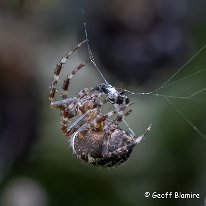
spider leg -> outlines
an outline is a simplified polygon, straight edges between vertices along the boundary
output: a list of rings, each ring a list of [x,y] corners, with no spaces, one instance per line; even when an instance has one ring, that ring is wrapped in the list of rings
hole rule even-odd
[[[107,132],[105,133],[103,138],[104,138],[102,146],[102,153],[103,155],[107,155],[108,153],[109,139],[109,135],[110,137],[109,132]]]
[[[63,83],[62,90],[63,88],[62,96],[62,100],[67,99],[68,95],[68,89],[70,81],[77,72],[86,65],[87,62],[83,62],[75,68],[71,73],[69,73]],[[68,108],[64,108],[61,113],[62,121],[63,119],[62,124],[62,129],[64,135],[66,133],[68,136],[67,129],[67,125],[69,117],[69,110]],[[80,99],[85,95],[88,93],[87,89],[83,89],[85,90],[81,90],[78,94],[78,95]]]
[[[147,129],[146,129],[144,133],[139,136],[134,136],[135,140],[136,145],[137,144],[141,142],[141,141],[150,130],[151,130],[152,125],[151,123]]]
[[[103,114],[98,115],[90,124],[89,127],[91,126],[96,129],[94,130],[103,131],[104,129],[104,134],[105,132],[103,139],[102,151],[103,155],[107,155],[108,154],[109,138],[111,134],[112,128],[111,129],[110,125],[105,124],[103,128],[103,124],[107,118],[117,113],[117,111],[113,110],[111,111],[110,111],[106,114],[103,115]],[[123,111],[119,112],[117,116],[115,122],[117,126],[123,119],[124,118],[130,114],[131,114],[132,110],[127,110],[129,111]],[[135,136],[134,132],[133,131],[132,136]]]
[[[90,59],[86,61],[85,61],[80,64],[70,73],[69,73],[63,83],[62,89],[63,89],[62,95],[62,99],[66,99],[68,95],[68,89],[70,81],[77,72],[86,65],[86,63],[90,61]]]
[[[114,104],[114,107],[118,114],[117,119],[115,119],[119,122],[123,121],[126,126],[127,126],[129,130],[133,137],[135,135],[134,131],[130,128],[128,124],[124,118],[124,117],[128,116],[131,112],[131,110],[127,111],[129,112],[124,112],[125,109],[130,106],[134,104],[134,102],[132,102],[126,105],[122,105]]]
[[[87,39],[85,40],[80,43],[70,51],[64,56],[62,58],[57,64],[54,70],[53,80],[50,87],[51,88],[49,92],[49,103],[51,104],[52,100],[53,101],[56,91],[56,89],[60,73],[62,69],[64,64],[65,64],[67,59],[69,59],[72,54],[78,49],[86,42],[87,42]]]
[[[115,112],[117,111],[111,110],[113,111],[110,111],[106,114],[101,114],[97,116],[94,120],[90,122],[89,127],[91,126],[96,130],[101,131],[105,130],[105,133],[109,132],[110,128],[108,125],[104,125],[104,129],[103,126],[103,124],[107,118],[117,113]],[[122,119],[130,114],[131,114],[132,110],[129,110],[125,112],[120,115],[122,116],[118,115],[115,120],[116,125],[118,125],[122,120]]]
[[[77,98],[75,96],[74,98],[64,99],[65,100],[55,101],[51,102],[50,106],[53,108],[58,109],[62,109],[60,110],[67,108],[69,104],[70,105],[75,104],[77,102]]]
[[[109,137],[111,136],[111,132],[113,132],[111,126],[106,124],[104,127],[105,134],[104,137],[102,148],[102,154],[104,155],[108,155],[109,153],[108,149],[109,143]],[[118,126],[119,122],[121,122],[123,118],[130,114],[132,111],[133,110],[128,110],[130,111],[127,111],[121,114],[121,117],[119,113],[115,121]],[[104,116],[108,117],[111,116],[116,113],[115,111],[111,111],[107,113],[108,114],[102,116],[101,118],[106,117]]]
[[[88,113],[86,113],[75,121],[68,127],[67,125],[68,121],[68,117],[66,111],[65,111],[62,118],[63,119],[62,126],[61,128],[64,135],[68,137],[69,137],[74,133],[85,123],[86,123],[87,120],[86,119]]]
[[[95,97],[91,96],[86,96],[87,95],[83,93],[88,91],[87,89],[83,89],[86,91],[81,90],[79,93],[80,94],[81,92],[82,98],[78,97],[74,99],[76,100],[72,102],[63,109],[61,110],[62,124],[62,128],[64,135],[66,130],[67,136],[70,135],[70,131],[67,131],[68,120],[73,117],[75,116],[88,114],[85,118],[89,119],[89,121],[92,121],[96,116],[99,112],[98,112],[100,108],[99,105],[95,105],[94,101]],[[67,101],[67,99],[65,100],[61,100],[63,101]],[[77,126],[78,127],[79,127],[78,123]],[[76,127],[72,128],[75,129],[75,128]],[[84,98],[85,95],[86,97]],[[73,130],[72,131],[73,133]]]
[[[67,128],[66,120],[62,125],[62,131],[64,135],[69,137],[74,133],[81,127],[86,123],[90,122],[95,118],[97,111],[96,107],[95,109],[88,110],[88,111],[76,120],[73,124],[68,127]],[[64,116],[63,118],[65,118]],[[68,122],[68,119],[67,120]]]
[[[128,124],[124,118],[130,114],[131,114],[132,110],[127,110],[129,111],[123,112],[118,113],[118,115],[116,119],[116,120],[118,123],[122,121],[123,121],[125,125],[126,125],[130,132],[132,136],[136,136],[135,135],[134,131],[130,128]]]
[[[93,121],[92,123],[91,121],[91,126],[95,128],[95,130],[102,131],[104,130],[104,134],[102,148],[102,153],[103,155],[107,155],[108,153],[109,139],[111,131],[110,125],[105,124],[103,127],[103,124],[107,118],[115,114],[115,111],[111,111],[107,113],[108,114],[102,115],[102,114],[97,116]]]
[[[130,108],[130,110],[123,112],[119,112],[117,116],[115,121],[119,123],[119,122],[123,121],[123,119],[127,116],[131,114],[132,110]]]
[[[62,120],[61,125],[62,125],[61,129],[62,129],[64,135],[69,136],[71,135],[71,133],[75,132],[76,128],[74,126],[73,130],[70,131],[71,126],[68,131],[67,126],[68,128],[68,122],[69,118],[71,118],[77,115],[83,115],[87,113],[91,108],[90,102],[96,97],[96,95],[92,96],[92,91],[93,89],[94,88],[87,89],[89,88],[85,88],[78,93],[77,97],[66,99],[61,100],[56,102],[52,102],[52,106],[61,110],[61,118]],[[88,95],[89,93],[91,96],[89,99],[84,99],[84,96]],[[80,106],[81,105],[81,102],[83,102],[87,100],[88,104]],[[93,106],[93,108],[97,107],[98,106]],[[77,124],[77,127],[79,127],[79,124]],[[90,107],[88,110],[88,106]],[[79,101],[80,103],[80,105],[79,106]],[[73,128],[73,125],[72,126]]]
[[[76,105],[78,101],[76,97],[73,98],[71,98],[63,100],[53,102],[52,101],[50,106],[53,108],[60,109],[61,113],[61,126],[62,124],[61,128],[64,134],[66,132],[64,132],[67,128],[69,117],[70,116],[71,116],[72,111],[75,111],[75,105]]]
[[[124,118],[130,114],[131,114],[132,110],[130,110],[126,112],[121,114],[121,113],[118,115],[116,120],[119,122],[123,121],[125,125],[126,125],[130,132],[132,136],[135,136],[135,132],[130,128],[128,124]]]
[[[83,89],[82,90],[78,92],[77,96],[78,98],[82,98],[86,95],[89,95],[91,92],[92,94],[93,88],[85,88]]]
[[[130,132],[132,136],[135,136],[135,133],[134,132],[129,126],[125,119],[123,119],[124,124],[126,125]]]

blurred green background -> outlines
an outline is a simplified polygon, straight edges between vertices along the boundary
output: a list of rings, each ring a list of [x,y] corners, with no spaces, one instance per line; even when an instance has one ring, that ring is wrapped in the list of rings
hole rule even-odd
[[[94,167],[76,159],[68,145],[68,140],[61,134],[59,112],[48,108],[48,92],[54,66],[65,53],[84,38],[83,21],[87,22],[90,43],[96,61],[105,77],[112,85],[140,93],[152,91],[160,87],[206,43],[206,2],[202,0],[164,0],[94,1],[40,0],[36,1],[28,0],[1,0],[0,5],[0,153],[0,206],[21,206],[112,205],[126,206],[147,205],[206,205],[206,166],[205,162],[206,146],[206,137],[205,109],[206,95],[204,91],[188,99],[170,98],[173,107],[161,95],[180,97],[189,96],[206,87],[206,53],[204,49],[176,75],[168,83],[175,82],[167,87],[158,91],[158,95],[143,95],[137,94],[130,97],[136,103],[132,106],[133,112],[127,119],[128,124],[138,134],[144,131],[151,122],[153,125],[152,130],[141,144],[137,145],[129,160],[120,167],[108,169]],[[93,86],[102,82],[100,75],[90,64],[72,80],[69,92],[72,97],[82,88]],[[163,199],[145,198],[144,192],[151,192],[164,193],[169,192],[196,193],[200,194],[200,199],[179,199],[171,198]],[[82,48],[72,58],[65,67],[63,74],[67,73],[89,56],[86,49]],[[192,125],[181,116],[178,111],[185,115]],[[82,8],[85,12],[85,16],[82,15]]]

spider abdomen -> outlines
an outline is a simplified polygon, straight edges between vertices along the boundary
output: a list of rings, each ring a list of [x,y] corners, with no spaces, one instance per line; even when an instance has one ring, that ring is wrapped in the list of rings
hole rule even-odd
[[[97,166],[108,167],[119,165],[128,159],[131,153],[133,148],[136,144],[134,139],[122,130],[118,128],[111,135],[109,139],[108,146],[108,150],[105,154],[103,152],[104,132],[95,131],[91,130],[90,131],[86,133],[86,135],[82,137],[80,133],[77,134],[72,137],[71,144],[73,150],[76,155],[81,159],[87,162]]]

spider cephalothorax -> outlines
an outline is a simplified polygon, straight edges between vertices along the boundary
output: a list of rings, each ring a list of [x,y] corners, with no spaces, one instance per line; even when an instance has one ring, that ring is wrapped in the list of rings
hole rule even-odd
[[[108,101],[113,104],[118,104],[118,105],[122,104],[124,105],[129,104],[130,100],[129,99],[127,96],[123,94],[124,92],[125,91],[118,92],[114,87],[107,83],[103,83],[98,85],[97,85],[96,89],[100,92],[102,92],[106,94],[107,98]]]
[[[53,101],[56,91],[57,84],[61,70],[67,59],[69,59],[73,52],[79,48],[88,40],[85,40],[79,44],[72,50],[65,55],[56,66],[54,70],[54,75],[49,94],[49,103],[52,108],[60,109],[62,122],[61,123],[62,127],[61,128],[64,135],[69,138],[69,141],[74,153],[81,159],[97,166],[105,166],[109,167],[114,165],[118,165],[127,160],[131,153],[134,146],[140,142],[148,131],[150,130],[151,126],[149,126],[145,132],[140,136],[136,136],[133,131],[127,132],[120,128],[119,124],[125,117],[131,113],[131,109],[127,110],[127,109],[131,104],[129,98],[124,94],[124,90],[120,92],[108,83],[102,83],[93,88],[85,88],[78,93],[76,97],[68,98],[68,89],[70,81],[77,72],[86,65],[87,61],[82,63],[66,76],[62,88],[63,90],[62,95],[62,99],[58,101]],[[110,103],[114,106],[114,110],[110,111],[106,114],[102,113],[101,105]],[[69,126],[68,123],[70,118],[79,116],[75,122]],[[110,116],[114,116],[113,120]]]

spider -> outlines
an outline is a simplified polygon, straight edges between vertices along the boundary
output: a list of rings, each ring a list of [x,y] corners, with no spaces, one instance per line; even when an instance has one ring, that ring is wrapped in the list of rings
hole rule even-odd
[[[63,82],[61,100],[55,102],[54,99],[57,85],[60,73],[66,61],[70,58],[72,54],[88,41],[88,38],[80,43],[65,55],[57,64],[54,70],[53,80],[50,88],[49,97],[49,103],[51,108],[59,109],[61,114],[61,128],[63,135],[69,138],[69,142],[74,154],[81,159],[96,166],[109,167],[119,165],[127,160],[131,153],[135,145],[137,145],[144,137],[147,132],[151,129],[151,124],[142,135],[138,136],[131,130],[127,132],[119,127],[119,123],[124,120],[125,117],[129,115],[132,111],[131,109],[127,109],[134,103],[130,101],[129,97],[124,94],[126,90],[119,91],[107,82],[98,85],[92,88],[84,88],[74,97],[68,98],[68,90],[71,79],[89,62],[93,62],[91,58],[77,66],[72,72],[68,74]],[[102,111],[102,105],[108,103],[112,104],[115,109],[104,114]],[[79,117],[72,123],[69,127],[69,119],[74,117]]]

